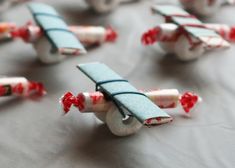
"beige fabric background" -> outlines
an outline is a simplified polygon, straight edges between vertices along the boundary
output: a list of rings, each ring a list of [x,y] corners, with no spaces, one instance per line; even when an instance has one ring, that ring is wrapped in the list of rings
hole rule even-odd
[[[1,60],[0,65],[0,71],[2,75],[13,76],[24,76],[32,80],[44,81],[49,94],[40,100],[24,100],[20,98],[1,98],[0,103],[0,168],[6,168],[112,168],[162,168],[183,168],[214,167],[233,168],[235,164],[235,119],[234,102],[235,90],[234,86],[235,80],[234,76],[235,72],[235,43],[230,50],[209,53],[196,61],[188,63],[179,62],[172,55],[165,55],[157,45],[153,47],[143,47],[140,43],[140,37],[143,31],[160,22],[160,17],[151,15],[149,9],[152,1],[144,1],[122,5],[113,13],[106,15],[97,15],[90,10],[82,0],[48,0],[47,3],[53,5],[66,19],[68,24],[111,25],[119,31],[119,40],[114,44],[106,44],[100,47],[90,49],[88,55],[69,59],[59,64],[47,66],[38,62],[36,54],[31,45],[27,45],[20,41],[1,44],[0,49]],[[62,117],[58,98],[67,91],[71,91],[75,94],[82,91],[91,91],[95,88],[92,82],[76,69],[75,64],[86,62],[99,61],[105,63],[130,81],[135,87],[148,89],[161,88],[176,88],[182,91],[191,90],[197,92],[203,97],[204,101],[190,118],[183,117],[179,111],[170,112],[175,118],[174,122],[169,124],[151,128],[144,128],[137,134],[129,137],[119,138],[112,135],[105,125],[101,124],[92,114],[81,114],[74,109],[67,116]],[[16,21],[20,26],[32,17],[24,5],[11,9],[2,16],[3,21]],[[204,21],[231,24],[235,24],[235,7],[226,7],[210,18],[204,19]]]

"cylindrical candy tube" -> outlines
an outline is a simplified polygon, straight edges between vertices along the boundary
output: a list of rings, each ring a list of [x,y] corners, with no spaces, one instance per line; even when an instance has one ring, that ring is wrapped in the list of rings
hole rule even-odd
[[[106,28],[99,26],[70,26],[69,28],[77,37],[83,44],[87,45],[96,44],[100,44],[106,42],[113,42],[115,41],[117,37],[117,33],[110,27],[111,28]],[[12,36],[21,38],[26,42],[32,42],[30,43],[36,42],[39,38],[43,36],[43,32],[40,28],[40,27],[30,24],[32,23],[27,23],[25,26],[21,27],[16,30],[12,32]]]
[[[61,99],[61,103],[66,114],[70,109],[72,105],[73,105],[78,108],[80,112],[106,112],[110,109],[113,104],[112,102],[107,100],[102,92],[98,92],[88,93],[89,92],[79,93],[76,97],[71,94],[73,93],[67,92]],[[185,112],[189,112],[194,106],[198,101],[198,96],[194,94],[187,92],[182,96],[179,94],[178,90],[174,89],[166,89],[162,90],[158,90],[147,92],[145,92],[146,96],[154,103],[161,108],[176,108],[179,102],[183,107],[185,111]]]
[[[8,78],[10,77],[3,77],[5,78],[0,78],[0,96],[7,96],[14,95],[23,96],[27,96],[32,93],[36,93],[40,95],[44,95],[46,93],[44,87],[42,83],[35,82],[29,81],[26,78],[22,77],[14,77]]]
[[[87,45],[96,44],[100,44],[106,42],[113,42],[115,41],[117,37],[117,33],[111,28],[106,28],[99,26],[70,26],[69,28],[78,38],[82,43]]]

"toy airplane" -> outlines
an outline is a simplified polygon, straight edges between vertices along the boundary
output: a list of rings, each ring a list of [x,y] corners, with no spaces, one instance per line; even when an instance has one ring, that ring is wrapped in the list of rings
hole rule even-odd
[[[167,23],[161,24],[152,29],[151,29],[144,33],[141,40],[144,45],[151,45],[158,41],[162,48],[168,53],[175,53],[180,60],[186,61],[195,59],[200,57],[205,51],[209,51],[217,49],[224,49],[230,47],[229,41],[231,42],[235,42],[235,27],[231,27],[226,25],[214,24],[205,24],[198,20],[195,16],[191,15],[182,9],[178,7],[174,6],[162,5],[152,7],[153,11],[165,17]]]
[[[23,38],[24,36],[26,40],[33,41],[33,45],[35,49],[40,60],[44,63],[56,63],[62,60],[67,56],[75,56],[87,53],[83,46],[77,38],[75,34],[71,31],[63,20],[54,9],[50,6],[45,4],[39,3],[30,3],[28,6],[34,18],[34,19],[38,26],[32,27],[33,31],[39,31],[41,35],[35,34],[27,39],[29,32],[25,31],[15,31],[11,32],[11,36],[15,37],[15,36],[20,34]]]
[[[86,1],[96,12],[101,13],[105,13],[109,12],[113,10],[121,3],[123,3],[133,1],[138,1],[136,0],[107,0],[109,1],[105,0],[86,0]]]
[[[0,3],[0,12],[4,12],[5,11],[11,7],[21,3],[23,3],[31,0],[1,0]]]
[[[187,113],[199,102],[200,98],[195,94],[188,92],[181,96],[176,89],[158,90],[147,92],[139,91],[132,86],[128,81],[122,78],[108,67],[106,65],[99,63],[90,63],[88,64],[82,64],[77,67],[94,82],[96,83],[96,92],[90,93],[81,93],[74,97],[71,92],[66,93],[61,99],[61,103],[66,114],[69,111],[72,105],[78,108],[80,112],[84,113],[87,112],[94,112],[97,118],[106,123],[112,133],[118,136],[125,136],[136,133],[144,124],[148,126],[166,123],[172,121],[172,117],[159,108],[176,108],[179,102]]]
[[[61,18],[52,7],[44,4],[34,3],[30,3],[29,7],[33,15],[35,20],[38,25],[34,25],[29,21],[25,26],[13,29],[9,34],[12,39],[20,38],[24,40],[25,42],[33,44],[36,50],[41,61],[45,63],[55,63],[60,61],[67,55],[77,55],[87,53],[83,46],[84,45],[89,46],[87,45],[101,44],[105,42],[114,42],[117,37],[117,33],[110,27],[106,28],[99,26],[72,26],[68,27]],[[53,50],[51,47],[52,44]]]
[[[34,93],[38,94],[38,95],[42,96],[47,93],[46,92],[42,83],[30,81],[23,77],[2,77],[4,78],[0,78],[0,97],[5,96],[9,96],[13,95],[20,96],[28,96]]]
[[[235,4],[235,0],[180,0],[181,4],[185,7],[185,9],[189,10],[195,13],[203,16],[207,16],[215,14],[219,9],[221,6],[228,5],[233,5]]]

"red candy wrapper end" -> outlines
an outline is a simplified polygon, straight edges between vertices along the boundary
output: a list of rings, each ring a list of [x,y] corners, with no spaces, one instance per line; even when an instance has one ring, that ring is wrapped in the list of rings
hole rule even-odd
[[[183,108],[186,113],[189,113],[197,103],[201,101],[201,98],[197,95],[193,93],[189,92],[187,92],[183,94],[180,99],[180,104],[181,104]]]
[[[110,42],[115,42],[118,36],[117,32],[111,27],[108,27],[106,30],[106,34],[105,41]]]
[[[47,93],[43,84],[39,82],[29,81],[28,95],[29,94],[33,92],[37,93],[39,96],[42,96],[46,94]]]
[[[76,107],[80,110],[82,110],[84,108],[84,104],[85,100],[82,94],[78,94],[78,96],[77,97],[72,94],[71,92],[67,92],[67,93],[63,95],[60,101],[61,104],[63,108],[65,114],[67,114],[70,110],[70,109],[72,106],[73,105]]]
[[[28,29],[29,26],[33,25],[31,21],[29,21],[25,24],[27,25],[21,26],[23,27],[16,28],[11,32],[11,36],[14,38],[19,38],[25,41],[25,42],[29,41],[30,35]]]
[[[142,35],[141,41],[143,45],[151,45],[155,43],[156,41],[157,43],[158,38],[157,40],[157,36],[160,32],[161,31],[159,27],[155,27],[155,28],[149,30]]]
[[[230,32],[229,37],[231,41],[231,42],[235,42],[235,26],[231,27],[231,28]]]

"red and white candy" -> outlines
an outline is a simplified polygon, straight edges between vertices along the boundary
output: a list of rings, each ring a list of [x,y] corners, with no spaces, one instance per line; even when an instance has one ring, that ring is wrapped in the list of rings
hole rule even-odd
[[[115,41],[117,37],[117,33],[110,27],[106,28],[99,26],[70,26],[69,28],[77,37],[84,45],[88,45],[101,44],[105,42],[113,42]],[[43,34],[43,33],[39,26],[34,25],[30,22],[29,22],[24,26],[20,27],[16,29],[11,33],[14,38],[20,38],[24,40],[26,42],[31,43],[35,42],[44,35]]]
[[[10,77],[3,77],[5,78],[0,78],[0,96],[8,96],[12,95],[23,96],[28,96],[31,94],[35,93],[41,96],[42,96],[47,93],[46,92],[44,87],[42,83],[38,82],[28,81],[26,78],[22,77],[14,77],[8,78]]]
[[[77,107],[80,112],[84,113],[89,112],[93,112],[97,114],[100,113],[105,113],[115,105],[112,102],[107,100],[102,92],[94,92],[90,93],[86,92],[80,93],[76,96],[75,97],[72,93],[68,92],[61,98],[61,103],[63,107],[63,109],[65,113],[69,112],[70,108],[73,106]],[[180,103],[186,113],[189,113],[192,108],[199,102],[200,98],[195,94],[188,92],[182,95],[179,94],[178,90],[174,89],[165,89],[161,90],[157,90],[146,92],[144,92],[149,99],[155,104],[161,108],[165,109],[176,108]],[[152,123],[153,124],[160,124],[164,122],[164,118],[163,120],[159,119],[160,120],[155,120],[147,121]],[[149,122],[148,125],[150,124]]]
[[[117,33],[110,27],[109,28],[105,28],[100,26],[70,26],[69,28],[78,38],[82,43],[86,45],[101,44],[105,42],[113,42],[115,41],[117,37]]]

